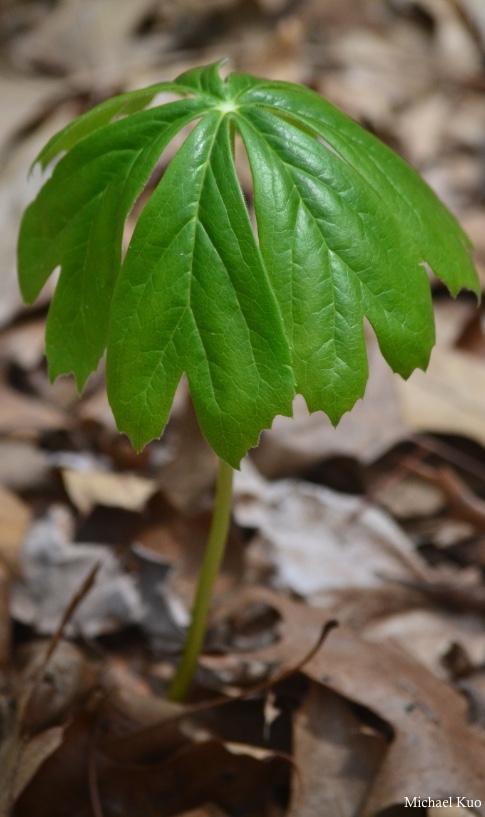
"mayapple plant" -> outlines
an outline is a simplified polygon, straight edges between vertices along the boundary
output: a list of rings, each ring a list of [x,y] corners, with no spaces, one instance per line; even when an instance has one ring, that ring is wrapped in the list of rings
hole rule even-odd
[[[223,553],[230,513],[232,470],[278,414],[291,416],[294,394],[302,394],[310,411],[324,410],[334,424],[363,396],[368,375],[363,319],[370,321],[383,355],[393,370],[406,379],[415,368],[426,368],[435,337],[428,267],[443,280],[454,297],[463,286],[480,293],[469,240],[454,218],[417,173],[387,147],[313,91],[297,85],[233,73],[222,80],[218,63],[186,72],[175,80],[118,96],[85,113],[51,139],[36,160],[44,169],[56,158],[55,169],[23,216],[18,251],[20,287],[26,303],[33,303],[55,267],[62,269],[46,322],[46,351],[51,379],[73,371],[80,390],[106,350],[107,392],[116,422],[138,450],[164,432],[179,379],[185,372],[202,433],[220,458],[214,515],[185,649],[170,692],[173,700],[185,697],[201,649],[214,579]],[[126,219],[168,143],[189,123],[195,123],[141,212],[124,258],[121,246]],[[242,139],[252,176],[256,229],[252,225],[233,159],[236,133]],[[178,95],[177,100],[155,105],[155,96],[165,92]]]

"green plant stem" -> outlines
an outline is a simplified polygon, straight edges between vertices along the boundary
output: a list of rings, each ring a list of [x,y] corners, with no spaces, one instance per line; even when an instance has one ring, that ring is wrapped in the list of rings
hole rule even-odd
[[[214,509],[208,541],[198,582],[192,613],[191,623],[187,635],[181,661],[176,672],[169,691],[168,698],[173,701],[184,701],[192,680],[203,645],[214,584],[223,558],[231,516],[233,468],[220,459],[219,464]]]

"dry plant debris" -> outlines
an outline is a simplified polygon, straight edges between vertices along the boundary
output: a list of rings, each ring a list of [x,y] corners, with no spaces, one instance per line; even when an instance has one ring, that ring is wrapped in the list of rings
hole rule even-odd
[[[48,136],[77,114],[111,94],[171,77],[195,65],[229,55],[233,69],[310,84],[411,160],[459,218],[476,245],[479,270],[485,279],[485,6],[482,0],[155,0],[134,3],[115,0],[4,0],[0,10],[0,326],[0,815],[18,817],[171,817],[387,817],[404,814],[404,797],[464,797],[482,806],[427,809],[429,817],[485,815],[485,412],[485,346],[483,308],[477,312],[466,296],[450,304],[435,287],[438,341],[429,372],[400,385],[379,358],[369,329],[371,378],[365,400],[337,429],[298,402],[295,421],[279,418],[240,474],[231,538],[214,605],[212,624],[191,700],[185,707],[169,704],[164,697],[187,618],[211,509],[215,462],[198,429],[182,382],[167,435],[137,456],[116,432],[106,403],[102,373],[92,378],[80,403],[69,379],[49,386],[43,360],[44,319],[50,291],[34,314],[21,308],[15,276],[15,241],[21,212],[40,185],[35,173],[27,180],[26,169]],[[340,621],[316,655],[301,666],[329,619]],[[251,202],[250,178],[242,166]]]

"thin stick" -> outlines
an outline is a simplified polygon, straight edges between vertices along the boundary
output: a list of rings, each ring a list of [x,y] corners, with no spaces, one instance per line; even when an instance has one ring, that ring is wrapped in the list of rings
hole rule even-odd
[[[88,749],[87,767],[88,775],[88,786],[91,805],[94,817],[104,817],[99,790],[96,765],[96,747],[94,741],[91,739]]]
[[[232,499],[233,468],[220,459],[217,481],[214,509],[209,537],[197,587],[192,613],[192,619],[187,636],[181,661],[174,677],[168,696],[169,700],[181,702],[185,699],[202,649],[214,584],[223,558],[229,528]]]
[[[57,646],[63,635],[65,627],[81,602],[93,586],[100,566],[97,562],[86,576],[79,588],[75,593],[63,614],[61,620],[49,641],[43,660],[36,673],[30,690],[19,706],[18,717],[18,721],[21,732],[24,725],[24,721],[29,705],[37,693],[44,676],[46,668]]]

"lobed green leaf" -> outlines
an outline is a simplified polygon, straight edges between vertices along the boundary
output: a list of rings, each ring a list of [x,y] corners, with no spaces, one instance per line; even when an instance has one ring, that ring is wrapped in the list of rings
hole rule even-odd
[[[427,265],[445,282],[454,296],[462,286],[480,293],[469,241],[452,215],[413,169],[366,131],[312,91],[293,85],[233,73],[223,82],[219,63],[184,73],[178,80],[112,99],[77,120],[52,139],[38,158],[42,166],[67,150],[24,217],[19,238],[19,276],[24,299],[32,303],[55,267],[62,270],[48,318],[47,347],[51,377],[73,371],[81,388],[107,347],[107,387],[115,418],[137,448],[163,432],[179,379],[186,373],[201,427],[214,451],[234,466],[278,414],[290,414],[294,391],[303,394],[311,411],[324,410],[335,423],[363,395],[368,375],[363,320],[368,318],[390,367],[406,378],[417,366],[425,369],[435,337]],[[125,221],[165,147],[181,128],[194,120],[195,124],[140,215],[123,263],[122,244]],[[254,185],[256,228],[254,233],[235,169],[232,146],[235,131],[240,133],[249,161]],[[183,99],[144,110],[161,90],[179,93]]]

